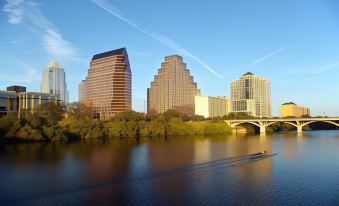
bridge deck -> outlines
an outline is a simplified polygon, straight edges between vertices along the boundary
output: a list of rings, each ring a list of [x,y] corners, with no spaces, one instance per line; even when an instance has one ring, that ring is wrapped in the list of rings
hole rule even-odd
[[[270,118],[260,119],[262,118],[254,119],[240,119],[224,120],[227,122],[260,122],[258,121],[265,122],[279,122],[296,121],[339,121],[339,117],[334,117],[336,118]]]

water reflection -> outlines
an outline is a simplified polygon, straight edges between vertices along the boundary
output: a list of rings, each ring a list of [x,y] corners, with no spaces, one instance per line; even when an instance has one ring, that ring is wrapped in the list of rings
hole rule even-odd
[[[286,133],[259,135],[246,135],[181,137],[155,138],[96,140],[89,140],[72,143],[62,143],[9,145],[0,147],[0,178],[2,189],[0,200],[0,205],[27,204],[36,205],[57,202],[61,204],[102,205],[115,203],[119,205],[141,204],[146,205],[179,205],[213,204],[246,205],[250,203],[262,205],[287,200],[277,194],[283,193],[293,196],[289,191],[300,191],[308,182],[301,184],[302,178],[312,177],[316,176],[326,182],[330,178],[337,177],[325,170],[314,170],[314,161],[322,162],[324,168],[339,169],[339,160],[333,160],[338,163],[323,161],[334,154],[339,144],[338,131],[327,132],[306,132],[301,135],[294,133]],[[263,151],[279,152],[277,156],[254,162],[248,161],[237,161],[231,157]],[[328,192],[325,185],[318,186]],[[296,198],[295,203],[305,203]],[[312,199],[311,192],[306,196]],[[318,154],[312,158],[308,158],[313,154]],[[317,188],[313,191],[321,193]],[[26,185],[23,188],[17,185]]]

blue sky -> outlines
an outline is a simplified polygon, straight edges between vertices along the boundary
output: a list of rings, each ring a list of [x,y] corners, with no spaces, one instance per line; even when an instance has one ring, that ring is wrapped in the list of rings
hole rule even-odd
[[[0,0],[0,89],[14,84],[27,86],[29,91],[39,91],[42,72],[51,59],[56,59],[64,67],[70,94],[70,100],[77,100],[79,82],[86,77],[91,57],[95,54],[123,47],[127,48],[133,74],[133,110],[143,111],[146,98],[146,90],[164,59],[164,55],[177,54],[182,56],[203,95],[229,95],[229,82],[248,71],[271,80],[273,114],[278,116],[279,104],[290,101],[310,108],[312,115],[320,115],[339,116],[339,2],[335,0],[314,1],[310,0],[237,0],[193,1],[174,0],[170,1],[104,0]]]

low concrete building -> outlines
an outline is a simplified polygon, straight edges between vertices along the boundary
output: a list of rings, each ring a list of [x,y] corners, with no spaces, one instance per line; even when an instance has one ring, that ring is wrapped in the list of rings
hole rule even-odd
[[[216,117],[220,116],[221,117],[228,114],[230,111],[230,101],[228,97],[220,96],[195,96],[195,114],[204,116],[205,118],[212,117]]]
[[[59,96],[55,94],[44,93],[34,92],[26,92],[22,93],[18,93],[18,98],[19,106],[18,110],[20,114],[21,111],[28,111],[33,113],[34,112],[41,106],[47,103],[48,102],[56,102],[60,101],[61,102],[63,100],[59,100]]]
[[[280,117],[300,117],[310,115],[310,109],[305,107],[299,106],[292,102],[287,102],[289,103],[285,103],[280,106]]]
[[[15,86],[11,86],[7,87],[7,91],[12,91],[17,93],[26,92],[26,87],[14,85]]]
[[[13,91],[1,91],[0,89],[0,116],[6,116],[10,113],[16,113],[18,112],[18,108],[17,93]]]
[[[0,90],[0,116],[6,116],[10,114],[10,113],[14,113],[19,116],[21,112],[26,111],[34,113],[39,107],[40,106],[48,102],[54,101],[55,102],[61,102],[58,95],[36,92],[20,92],[22,91],[26,91],[26,87],[14,86],[13,86],[6,89],[10,91],[8,91]]]

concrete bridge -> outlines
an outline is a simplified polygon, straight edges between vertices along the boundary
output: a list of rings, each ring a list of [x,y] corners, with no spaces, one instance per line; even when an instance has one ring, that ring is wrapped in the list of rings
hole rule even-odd
[[[260,133],[266,133],[266,127],[278,122],[282,122],[288,124],[289,124],[297,128],[297,132],[300,133],[302,132],[304,126],[308,125],[315,122],[323,122],[334,125],[339,127],[339,118],[273,118],[269,119],[245,119],[229,120],[225,120],[225,121],[228,125],[234,129],[236,126],[247,123],[250,124],[254,125],[260,128]]]

